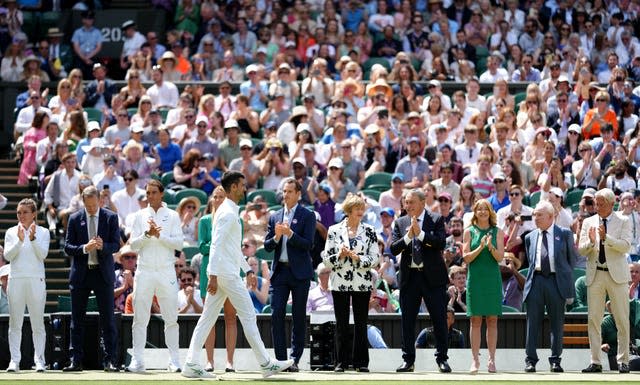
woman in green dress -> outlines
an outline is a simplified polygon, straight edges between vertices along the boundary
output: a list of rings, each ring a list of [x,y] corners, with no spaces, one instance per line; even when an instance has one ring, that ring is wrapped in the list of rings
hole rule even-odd
[[[214,191],[207,205],[207,214],[200,219],[198,229],[199,248],[202,255],[202,261],[200,267],[200,292],[204,303],[207,292],[208,279],[207,268],[209,261],[209,253],[212,234],[212,219],[216,210],[225,199],[226,195],[224,189],[219,185]],[[227,360],[225,368],[225,372],[233,372],[233,359],[236,345],[237,331],[236,311],[228,299],[224,303],[223,311],[225,323],[225,343],[227,354]],[[205,349],[207,356],[207,364],[204,370],[213,371],[214,365],[214,360],[213,351],[215,344],[215,325],[211,330],[205,342]]]
[[[476,374],[479,369],[479,353],[481,341],[481,334],[482,318],[486,317],[487,330],[486,337],[489,354],[488,365],[488,372],[492,373],[496,372],[495,361],[495,356],[497,340],[497,320],[502,312],[502,289],[501,276],[498,263],[503,259],[504,251],[504,233],[496,226],[497,222],[496,215],[489,200],[480,199],[473,206],[473,216],[471,220],[471,226],[464,231],[463,240],[463,257],[468,269],[467,296],[467,314],[471,319],[470,334],[472,357],[471,374]]]

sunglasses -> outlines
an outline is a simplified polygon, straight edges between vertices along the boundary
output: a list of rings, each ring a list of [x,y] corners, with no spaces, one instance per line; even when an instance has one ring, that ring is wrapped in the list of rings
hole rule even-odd
[[[129,79],[137,79],[140,77],[138,76],[130,76]]]
[[[183,264],[174,264],[174,268],[183,268],[186,266]]]
[[[133,181],[135,179],[133,178],[124,178],[124,181],[129,182]]]
[[[494,180],[493,182],[496,184],[500,184],[506,182],[503,180]]]
[[[579,133],[574,131],[570,131],[569,130],[568,135],[579,135]]]
[[[181,279],[181,282],[184,283],[188,283],[193,282],[193,279],[191,278],[184,278],[186,279]]]
[[[247,151],[251,150],[251,147],[242,147],[241,150],[243,151],[247,150]]]
[[[196,126],[200,127],[204,127],[205,128],[208,126],[205,124],[199,124]]]
[[[597,102],[607,102],[607,100],[605,99],[596,99]]]
[[[132,260],[138,258],[134,255],[126,255],[122,257],[124,258],[122,259],[127,260]]]
[[[512,197],[516,197],[521,195],[521,193],[519,192],[513,192],[509,194]]]
[[[188,205],[184,208],[189,209],[195,210],[196,206],[194,205]]]
[[[243,245],[242,243],[242,248],[248,248],[252,245],[245,243]]]
[[[128,117],[128,114],[119,114],[116,116],[121,117]]]
[[[339,170],[339,168],[337,167],[330,167],[331,172],[332,171]]]
[[[589,149],[583,149],[579,150],[580,153],[584,153],[590,151]]]
[[[451,202],[448,199],[444,198],[440,198],[439,197],[438,202],[442,203],[446,203]]]
[[[72,87],[69,85],[64,85],[60,87],[63,89],[69,89]]]

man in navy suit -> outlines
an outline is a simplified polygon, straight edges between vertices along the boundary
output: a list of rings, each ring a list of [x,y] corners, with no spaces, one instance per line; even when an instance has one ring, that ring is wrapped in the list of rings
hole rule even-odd
[[[562,228],[554,224],[555,211],[551,203],[544,201],[538,204],[533,213],[536,228],[525,237],[525,251],[530,266],[525,283],[523,297],[526,305],[527,319],[525,372],[536,372],[535,366],[538,360],[536,347],[542,324],[546,307],[550,319],[551,335],[551,355],[549,359],[551,372],[564,372],[560,365],[562,349],[563,329],[565,314],[565,306],[567,298],[575,298],[575,290],[573,280],[573,268],[576,262],[577,254],[574,245],[573,233],[568,229]]]
[[[445,246],[446,238],[444,218],[438,214],[425,210],[425,195],[421,189],[415,189],[406,194],[405,201],[406,214],[395,221],[392,236],[391,251],[393,255],[401,254],[400,271],[400,303],[401,311],[403,364],[395,371],[400,372],[413,372],[415,359],[415,324],[422,299],[425,303],[433,325],[436,342],[436,362],[440,372],[449,373],[451,369],[447,361],[448,342],[447,307],[449,298],[446,289],[449,279],[442,252]]]
[[[114,301],[113,292],[115,276],[113,253],[118,252],[120,243],[118,215],[108,210],[101,209],[99,203],[99,193],[95,187],[91,186],[83,189],[82,196],[85,209],[71,215],[69,219],[65,243],[65,251],[72,259],[70,275],[70,283],[72,310],[71,339],[71,364],[62,371],[82,371],[84,320],[88,299],[92,289],[95,294],[99,308],[100,322],[103,341],[103,370],[117,372],[116,359],[116,349],[117,333],[114,318]]]
[[[270,217],[264,248],[268,251],[275,251],[271,277],[272,335],[275,354],[277,360],[287,360],[284,321],[287,303],[290,293],[292,297],[292,314],[293,320],[291,357],[296,362],[288,370],[292,372],[299,371],[298,364],[303,352],[305,342],[306,322],[306,305],[311,279],[313,275],[312,259],[310,254],[313,244],[316,222],[314,213],[306,208],[298,204],[301,196],[302,188],[299,182],[292,178],[288,178],[283,185],[283,208]]]

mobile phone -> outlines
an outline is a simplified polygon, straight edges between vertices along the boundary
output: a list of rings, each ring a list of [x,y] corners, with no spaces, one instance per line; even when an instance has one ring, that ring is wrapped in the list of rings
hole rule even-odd
[[[106,184],[103,186],[103,190],[108,190],[110,189],[110,185]]]

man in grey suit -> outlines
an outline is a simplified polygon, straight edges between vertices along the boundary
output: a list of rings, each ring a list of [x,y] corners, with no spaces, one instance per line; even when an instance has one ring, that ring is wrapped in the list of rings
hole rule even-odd
[[[535,366],[538,360],[536,349],[537,342],[541,329],[546,307],[550,319],[551,335],[551,355],[549,359],[551,372],[564,372],[560,364],[561,358],[566,299],[575,297],[572,271],[577,259],[572,232],[568,229],[562,228],[554,224],[555,211],[551,203],[544,201],[538,204],[533,212],[536,229],[530,232],[525,238],[525,251],[530,266],[525,283],[523,297],[526,305],[527,319],[525,372],[536,372]]]
[[[430,170],[429,165],[426,159],[420,155],[420,138],[413,136],[407,139],[408,151],[408,155],[402,158],[398,163],[395,170],[395,173],[402,173],[405,177],[405,189],[409,189],[420,188],[426,182],[430,180]]]

